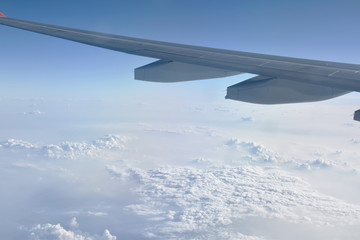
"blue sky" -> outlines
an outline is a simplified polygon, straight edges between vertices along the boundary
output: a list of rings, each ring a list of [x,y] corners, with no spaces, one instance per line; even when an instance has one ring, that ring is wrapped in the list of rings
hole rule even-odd
[[[267,106],[225,100],[226,87],[246,79],[244,75],[227,78],[169,84],[143,82],[133,80],[133,69],[156,60],[116,52],[6,27],[0,25],[0,83],[0,239],[84,239],[107,240],[124,239],[246,239],[250,240],[281,239],[358,239],[360,226],[360,152],[360,125],[352,120],[352,113],[359,108],[359,95],[354,93],[324,102]],[[3,0],[0,4],[0,11],[10,17],[39,22],[134,37],[277,55],[353,63],[360,63],[359,1],[241,1],[237,0],[217,1],[134,0],[130,1],[31,1]]]

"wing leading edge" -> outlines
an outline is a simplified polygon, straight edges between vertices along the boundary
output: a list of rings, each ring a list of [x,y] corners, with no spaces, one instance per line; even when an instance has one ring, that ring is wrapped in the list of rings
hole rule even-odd
[[[152,63],[136,69],[135,74],[135,79],[148,81],[163,82],[175,82],[224,77],[245,73],[252,73],[260,76],[239,83],[228,88],[226,98],[241,101],[264,104],[274,104],[319,101],[336,97],[354,91],[360,92],[360,65],[294,58],[243,52],[172,43],[121,36],[38,23],[6,17],[0,12],[0,24],[86,44],[126,53],[160,59]],[[355,114],[354,119],[360,121],[360,114]]]

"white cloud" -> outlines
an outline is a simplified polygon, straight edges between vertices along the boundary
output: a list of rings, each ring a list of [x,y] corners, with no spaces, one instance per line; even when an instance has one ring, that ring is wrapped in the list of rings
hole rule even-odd
[[[262,145],[249,141],[243,141],[237,138],[232,138],[234,139],[231,139],[226,142],[226,146],[227,146],[234,149],[238,152],[240,153],[241,160],[247,160],[251,162],[266,163],[275,163],[284,162],[284,159],[283,159],[274,152],[272,150],[268,149]]]
[[[96,140],[91,143],[83,142],[64,142],[58,145],[56,144],[50,144],[42,146],[36,145],[23,140],[11,139],[0,143],[0,149],[14,151],[17,153],[23,152],[26,156],[33,155],[41,155],[46,157],[60,159],[58,158],[74,159],[82,157],[90,157],[94,158],[98,157],[103,156],[104,151],[119,150],[124,149],[127,138],[123,136],[109,134],[101,138]]]
[[[342,150],[329,149],[325,151],[317,151],[313,153],[308,153],[303,157],[285,157],[269,148],[265,146],[252,141],[243,141],[238,138],[233,138],[225,142],[225,145],[232,151],[236,151],[236,155],[232,155],[232,165],[241,163],[244,164],[258,164],[270,166],[276,166],[284,168],[288,170],[292,169],[309,170],[320,170],[329,169],[346,172],[360,171],[357,167],[348,162],[345,161],[344,153]]]
[[[149,221],[148,227],[144,230],[144,235],[159,239],[237,239],[240,233],[240,239],[260,239],[264,236],[248,236],[246,229],[237,229],[237,222],[245,221],[254,217],[269,221],[271,224],[272,219],[279,220],[293,224],[306,224],[316,226],[320,229],[329,226],[339,227],[352,225],[360,226],[360,206],[347,203],[341,200],[321,194],[314,189],[305,181],[279,169],[254,167],[221,168],[204,170],[191,168],[163,168],[147,170],[135,169],[129,169],[130,177],[140,184],[136,191],[141,197],[143,203],[128,205],[127,209],[136,214],[143,217]]]
[[[76,217],[73,217],[70,221],[70,226],[73,228],[78,228],[79,227],[79,223],[77,221]]]
[[[89,211],[87,212],[89,215],[96,216],[106,216],[109,214],[105,212],[95,212]]]
[[[307,161],[304,163],[300,164],[299,168],[304,168],[308,170],[317,169],[321,169],[338,168],[344,168],[348,167],[343,163],[330,160],[322,159],[323,158],[318,158],[318,159]]]
[[[106,166],[106,169],[109,174],[110,174],[113,179],[123,180],[127,177],[128,177],[129,173],[128,175],[127,169],[123,170],[125,169],[120,169],[115,166],[111,165],[107,165],[109,166]]]
[[[115,236],[111,235],[110,231],[106,229],[104,232],[103,236],[103,240],[115,240],[118,238]]]
[[[37,225],[30,230],[30,239],[33,240],[88,240],[115,240],[118,238],[115,236],[113,236],[106,228],[102,236],[92,235],[94,236],[92,236],[87,233],[75,232],[67,230],[64,228],[59,224],[55,224],[55,225],[49,223],[47,224]]]
[[[35,240],[41,240],[45,239],[49,240],[53,239],[55,240],[59,239],[66,240],[89,240],[91,239],[86,237],[81,234],[77,234],[71,231],[69,231],[65,229],[59,224],[54,225],[50,224],[44,224],[42,225],[38,225],[31,229],[30,238],[30,239]]]
[[[34,110],[32,111],[24,112],[24,115],[41,115],[45,113],[39,110]]]
[[[21,140],[14,139],[10,139],[1,143],[0,142],[0,147],[2,148],[18,150],[16,149],[35,149],[36,147],[36,146],[28,142]]]

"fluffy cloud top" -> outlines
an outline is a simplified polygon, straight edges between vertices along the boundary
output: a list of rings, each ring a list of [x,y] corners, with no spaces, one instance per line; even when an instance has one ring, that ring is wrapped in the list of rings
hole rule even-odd
[[[38,154],[47,157],[60,159],[58,158],[74,159],[82,157],[98,157],[102,155],[101,153],[106,150],[116,150],[123,149],[126,142],[127,138],[122,136],[116,135],[107,135],[90,143],[84,142],[64,142],[58,145],[54,144],[50,144],[43,146],[39,146],[35,144],[30,143],[26,141],[14,139],[10,139],[6,141],[0,143],[0,149],[5,149],[12,151],[21,152],[25,154]]]
[[[213,169],[204,170],[191,168],[164,168],[147,170],[135,169],[129,169],[129,176],[139,183],[139,187],[135,190],[142,198],[143,203],[130,205],[126,208],[138,215],[146,218],[150,222],[143,235],[161,239],[261,239],[263,236],[248,236],[237,229],[237,222],[255,217],[262,219],[274,219],[296,224],[308,224],[316,226],[342,226],[360,223],[360,206],[349,204],[341,200],[321,194],[312,188],[307,182],[288,173],[275,168],[247,167]]]
[[[69,222],[68,216],[69,206],[59,205],[40,206],[37,210],[48,209],[45,215],[50,215],[49,209],[55,209],[55,213],[45,221],[30,222],[27,226],[40,223],[59,222],[63,225],[42,224],[30,229],[32,239],[116,239],[108,230],[102,236],[86,233],[96,228],[95,233],[100,233],[105,229],[111,229],[116,236],[148,239],[240,239],[249,240],[272,239],[287,239],[281,235],[270,235],[289,225],[298,230],[289,237],[293,239],[300,231],[308,233],[302,226],[313,228],[303,239],[315,239],[318,232],[322,238],[328,229],[351,227],[357,228],[360,224],[360,207],[319,192],[310,183],[294,175],[314,174],[307,169],[320,169],[327,173],[342,166],[336,159],[344,156],[342,151],[317,151],[310,160],[286,158],[267,146],[253,141],[245,141],[240,138],[225,138],[209,135],[206,128],[203,132],[183,131],[179,134],[171,134],[172,141],[161,141],[161,149],[169,149],[169,155],[160,155],[161,159],[167,159],[175,154],[179,154],[181,163],[161,168],[147,163],[148,158],[156,163],[158,153],[154,147],[159,145],[159,140],[168,135],[169,131],[145,131],[141,138],[133,138],[129,143],[126,137],[118,135],[107,135],[102,138],[89,142],[66,142],[59,144],[38,145],[26,141],[10,139],[0,143],[0,152],[6,156],[11,164],[3,166],[26,176],[39,182],[33,182],[33,187],[41,187],[38,193],[47,192],[43,197],[40,193],[34,202],[42,201],[47,204],[48,189],[54,189],[51,194],[62,197],[72,208],[75,217]],[[204,143],[200,140],[207,140],[213,148],[198,151],[199,146],[194,144],[194,151],[190,153],[188,146],[193,143]],[[55,159],[81,159],[77,165],[72,161],[48,161]],[[177,149],[178,139],[190,140]],[[146,147],[143,144],[145,134],[151,140]],[[342,231],[338,236],[343,237],[345,232],[358,232],[352,229]],[[91,196],[91,203],[83,206],[84,200]],[[99,218],[106,224],[101,226],[95,225]],[[57,191],[53,183],[58,183],[61,188]],[[46,161],[38,161],[38,156],[42,156]],[[64,187],[64,182],[70,183],[69,188]],[[124,216],[129,217],[130,221],[124,221]],[[21,153],[22,159],[14,157]],[[75,196],[75,201],[71,201],[71,196]],[[185,167],[190,162],[192,167]],[[84,170],[82,163],[88,167]],[[25,183],[19,182],[18,187]],[[281,234],[294,231],[288,230]],[[32,155],[36,158],[26,158]],[[9,180],[14,174],[9,174]]]
[[[43,239],[50,240],[115,240],[118,238],[115,236],[111,235],[111,233],[106,229],[103,234],[102,236],[90,236],[89,234],[85,233],[75,233],[75,232],[64,229],[60,224],[52,225],[54,224],[41,224],[43,225],[38,225],[31,229],[30,232],[30,239],[33,240],[45,240]]]
[[[235,150],[240,153],[241,159],[242,161],[245,160],[251,163],[278,163],[286,161],[283,159],[274,152],[271,150],[255,142],[247,141],[243,141],[239,139],[235,138],[229,140],[224,144],[227,146]]]
[[[73,217],[70,222],[70,226],[74,228],[75,228],[79,227],[79,223],[77,221],[76,217]]]
[[[234,163],[261,164],[269,166],[288,167],[295,169],[306,170],[331,169],[334,169],[346,172],[350,172],[354,173],[360,171],[357,167],[348,162],[346,162],[342,159],[337,157],[343,155],[342,151],[331,151],[324,153],[318,153],[320,152],[313,153],[312,159],[303,159],[299,157],[295,158],[286,158],[277,153],[270,149],[262,145],[252,141],[244,141],[237,138],[233,138],[229,140],[224,144],[230,149],[237,152],[238,156],[231,161]]]

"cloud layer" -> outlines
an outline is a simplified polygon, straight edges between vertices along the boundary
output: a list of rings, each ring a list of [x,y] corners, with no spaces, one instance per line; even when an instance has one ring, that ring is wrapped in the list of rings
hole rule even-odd
[[[54,144],[50,144],[42,146],[36,145],[23,140],[14,139],[10,139],[6,141],[0,143],[0,149],[9,150],[18,154],[44,156],[44,157],[60,159],[77,159],[83,157],[89,157],[93,158],[101,156],[104,151],[112,150],[116,150],[123,149],[126,142],[127,138],[122,136],[116,135],[107,135],[90,143],[84,142],[64,142],[58,145]]]
[[[102,236],[90,236],[89,234],[85,233],[79,233],[72,231],[67,230],[63,228],[60,224],[44,224],[40,225],[40,224],[36,226],[29,230],[30,234],[30,240],[45,240],[43,239],[50,240],[115,240],[118,238],[115,236],[111,235],[111,233],[106,229],[103,234]]]
[[[129,169],[130,177],[140,184],[136,191],[141,197],[143,203],[130,205],[127,208],[136,214],[145,217],[149,223],[143,234],[158,239],[262,239],[264,236],[246,236],[247,230],[239,228],[238,223],[255,217],[267,222],[273,219],[294,224],[306,224],[320,227],[325,226],[333,226],[340,227],[348,225],[360,225],[360,206],[349,204],[341,200],[321,194],[315,190],[305,181],[279,169],[254,167],[222,168],[205,170],[190,168],[164,168],[147,170],[135,169]]]
[[[355,239],[348,234],[360,234],[360,204],[345,199],[357,199],[358,192],[351,198],[329,192],[322,192],[316,182],[325,183],[335,173],[339,177],[335,180],[340,184],[351,172],[354,177],[349,183],[359,179],[356,169],[343,157],[347,154],[345,150],[310,150],[299,157],[289,158],[265,145],[238,137],[234,138],[222,137],[220,130],[207,127],[185,126],[157,128],[148,124],[142,124],[140,133],[127,137],[122,134],[110,134],[92,141],[71,142],[67,141],[60,144],[37,144],[22,140],[9,139],[0,143],[0,156],[4,157],[0,169],[2,182],[10,184],[1,186],[0,190],[13,197],[8,199],[4,196],[10,207],[2,209],[5,216],[13,216],[15,222],[26,219],[22,224],[22,232],[31,239],[112,239],[214,239],[237,239],[252,240],[275,239],[315,239],[327,237]],[[21,209],[16,214],[9,210],[19,205],[38,217],[29,219]],[[13,198],[20,199],[18,203],[10,203]],[[13,175],[20,177],[14,182]],[[21,189],[25,184],[28,189]]]

